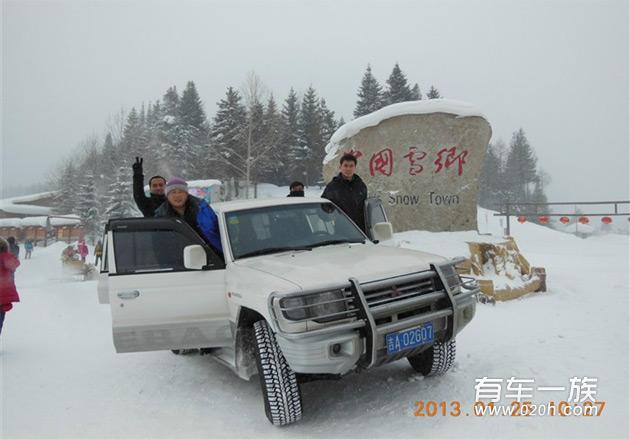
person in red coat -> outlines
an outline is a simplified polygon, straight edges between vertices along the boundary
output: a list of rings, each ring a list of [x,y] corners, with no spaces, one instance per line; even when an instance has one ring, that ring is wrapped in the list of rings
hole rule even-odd
[[[84,239],[81,239],[78,244],[78,250],[81,257],[81,261],[84,263],[89,252],[88,247]]]
[[[19,260],[10,252],[9,245],[5,239],[0,238],[0,334],[1,332],[5,316],[5,314],[12,309],[12,302],[19,302],[19,298],[14,281],[14,272],[20,264]]]

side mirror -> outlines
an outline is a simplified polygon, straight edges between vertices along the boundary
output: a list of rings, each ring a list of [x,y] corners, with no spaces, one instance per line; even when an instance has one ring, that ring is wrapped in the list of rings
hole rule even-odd
[[[184,267],[188,269],[201,270],[207,263],[207,257],[206,252],[201,245],[189,245],[184,248]]]
[[[381,242],[393,239],[393,228],[391,223],[387,222],[381,222],[373,225],[372,233],[373,235],[373,239]]]

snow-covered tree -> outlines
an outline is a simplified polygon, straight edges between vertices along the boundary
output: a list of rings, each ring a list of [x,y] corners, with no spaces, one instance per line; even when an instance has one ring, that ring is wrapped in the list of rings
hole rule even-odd
[[[245,154],[244,125],[246,124],[247,114],[245,107],[242,103],[240,94],[232,87],[228,87],[225,97],[218,104],[218,110],[214,117],[212,126],[210,132],[210,143],[211,147],[210,156],[210,168],[217,177],[223,179],[242,177],[236,164]]]
[[[321,179],[322,171],[322,161],[324,154],[324,146],[321,133],[322,129],[322,123],[319,99],[314,88],[310,86],[304,95],[302,101],[300,115],[298,121],[298,142],[297,149],[291,153],[294,174],[294,179],[301,180],[307,185],[313,184]]]
[[[432,85],[428,93],[427,94],[427,98],[430,99],[438,99],[442,98],[442,97],[437,89],[433,86]]]
[[[113,218],[120,218],[136,216],[137,212],[132,197],[132,182],[130,168],[125,166],[120,166],[117,171],[115,180],[110,185],[107,194],[107,204],[105,210],[105,220]]]
[[[493,145],[489,143],[483,167],[479,182],[479,197],[478,202],[480,206],[490,209],[497,209],[496,204],[502,202],[500,193],[502,177],[502,166],[501,159],[498,155]]]
[[[282,145],[283,129],[284,129],[282,117],[272,94],[267,101],[263,117],[264,135],[269,138],[271,148],[267,155],[263,160],[258,171],[258,181],[265,182],[281,185],[286,183],[284,175],[287,162],[287,157]]]
[[[296,164],[296,154],[301,155],[299,147],[299,122],[300,106],[297,94],[293,88],[291,88],[282,108],[282,112],[283,129],[281,141],[281,149],[286,161],[289,166],[286,166],[283,172],[285,183],[295,179],[302,179],[302,174],[296,175],[293,171]]]
[[[98,209],[97,190],[95,183],[95,177],[89,170],[83,177],[77,195],[76,213],[78,214],[84,227],[87,237],[94,243],[100,227],[100,222]]]
[[[391,104],[413,100],[411,89],[410,89],[405,75],[400,68],[398,63],[396,63],[387,81],[387,88],[385,92],[385,97],[387,104]]]
[[[416,82],[411,90],[411,100],[421,100],[422,98],[422,94],[420,90],[419,86]]]
[[[531,196],[533,189],[532,185],[537,181],[537,159],[533,150],[530,145],[523,129],[522,128],[513,133],[505,166],[505,174],[510,200],[516,202],[526,202],[531,200]]]
[[[179,144],[179,129],[180,125],[179,118],[179,96],[176,87],[172,85],[163,96],[162,111],[161,118],[158,123],[159,127],[158,141],[159,143],[157,156],[163,170],[168,174],[182,177],[182,171],[184,156]]]
[[[128,116],[127,119],[121,144],[122,159],[128,162],[131,162],[135,156],[143,156],[145,151],[146,144],[146,140],[144,136],[143,129],[138,111],[133,107]]]
[[[58,189],[58,193],[55,199],[55,211],[56,213],[65,215],[75,213],[78,189],[79,187],[79,175],[74,163],[72,160],[67,160],[63,166],[60,175],[57,185]]]
[[[209,129],[202,101],[199,96],[193,81],[189,81],[186,86],[179,101],[178,112],[178,142],[183,158],[183,169],[181,176],[185,178],[201,178],[205,177],[206,169],[208,162],[208,141]]]
[[[357,93],[358,99],[354,112],[354,117],[359,117],[377,110],[381,108],[385,105],[384,94],[381,86],[372,73],[371,67],[368,63],[368,65],[362,79],[360,87]]]

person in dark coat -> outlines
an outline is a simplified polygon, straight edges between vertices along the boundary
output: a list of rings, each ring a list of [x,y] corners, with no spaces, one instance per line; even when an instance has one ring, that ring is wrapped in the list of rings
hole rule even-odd
[[[10,236],[7,240],[9,246],[9,250],[18,260],[19,256],[20,248],[16,241],[16,239],[12,236]]]
[[[20,264],[19,260],[17,258],[10,250],[8,242],[2,238],[0,238],[0,334],[1,332],[6,313],[12,309],[14,302],[19,302],[19,296],[15,286],[14,277],[15,271]]]
[[[304,184],[298,181],[295,181],[291,183],[290,188],[290,193],[286,196],[289,197],[304,197]]]
[[[94,266],[98,266],[99,261],[101,261],[103,252],[103,248],[102,241],[98,240],[94,250],[95,259]]]
[[[180,217],[185,221],[207,242],[219,253],[223,253],[219,230],[219,224],[218,219],[215,213],[206,201],[188,194],[188,186],[186,181],[180,178],[174,177],[166,183],[166,195],[167,201],[162,204],[155,212],[155,217]]]
[[[365,209],[364,207],[368,192],[367,187],[363,181],[356,173],[357,160],[355,156],[349,153],[343,155],[340,160],[340,171],[326,187],[321,198],[326,198],[334,203],[343,211],[359,226],[362,231],[366,232],[365,215]]]
[[[157,208],[165,202],[166,198],[164,194],[166,181],[164,177],[157,175],[150,178],[149,183],[150,196],[146,197],[144,190],[143,159],[137,156],[135,162],[132,166],[133,172],[133,194],[136,204],[144,217],[153,217]]]

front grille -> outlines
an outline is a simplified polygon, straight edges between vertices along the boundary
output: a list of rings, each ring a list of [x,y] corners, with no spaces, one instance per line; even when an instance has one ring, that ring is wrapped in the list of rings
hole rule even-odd
[[[437,290],[437,274],[432,271],[420,273],[410,280],[409,276],[405,276],[398,282],[394,279],[389,279],[389,284],[383,285],[379,282],[375,282],[360,284],[368,305],[372,310],[372,308],[417,297]]]

